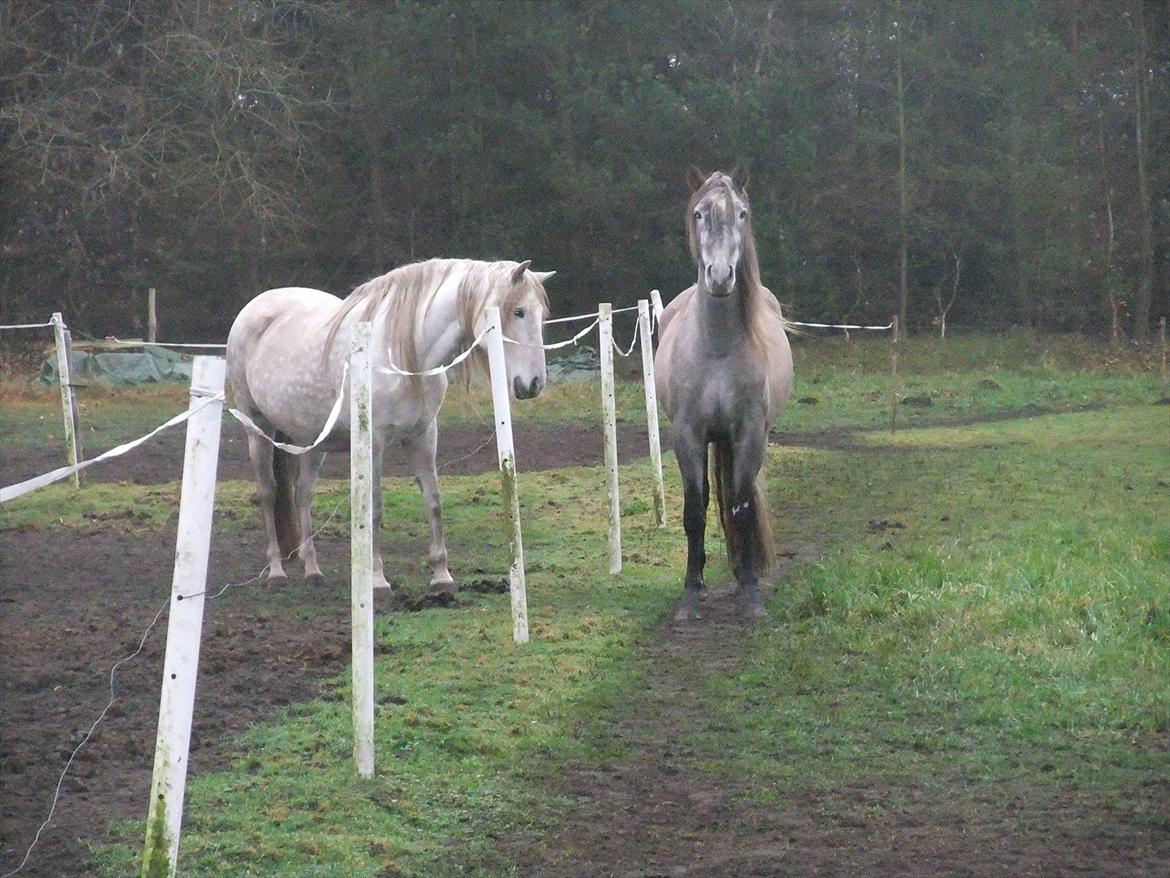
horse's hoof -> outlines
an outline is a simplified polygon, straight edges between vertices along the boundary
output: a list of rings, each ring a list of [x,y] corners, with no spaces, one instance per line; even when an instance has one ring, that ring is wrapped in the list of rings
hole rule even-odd
[[[323,588],[326,586],[327,582],[323,574],[318,572],[306,576],[306,582],[309,587],[314,589]]]
[[[698,620],[702,618],[697,602],[699,600],[697,592],[688,591],[682,599],[674,615],[674,622],[684,622],[694,620]]]
[[[278,575],[269,576],[266,583],[269,587],[278,588],[282,588],[288,586],[288,577],[283,574],[276,574]]]
[[[449,581],[430,582],[429,593],[432,596],[438,596],[453,597],[457,594],[458,587],[454,580],[447,580]]]
[[[741,592],[738,597],[739,609],[740,616],[746,621],[755,621],[766,616],[767,612],[760,595],[757,590],[746,594]]]

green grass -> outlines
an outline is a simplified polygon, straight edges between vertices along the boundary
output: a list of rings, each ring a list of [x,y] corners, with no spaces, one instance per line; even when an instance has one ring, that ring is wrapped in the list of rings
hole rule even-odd
[[[712,770],[757,780],[757,795],[810,783],[828,790],[844,778],[957,776],[988,789],[1030,770],[1034,786],[1084,784],[1116,798],[1167,769],[1166,753],[1154,743],[1170,729],[1170,458],[1170,430],[1164,409],[1142,407],[970,427],[872,435],[869,442],[886,453],[812,452],[772,457],[769,481],[777,514],[799,496],[800,531],[821,530],[839,545],[787,577],[771,606],[776,621],[745,637],[737,673],[695,674],[720,735],[700,743],[693,758],[709,762]],[[773,734],[785,729],[779,753]]]
[[[1164,831],[1167,817],[1153,781],[1170,771],[1164,740],[1170,720],[1170,417],[1149,374],[1122,362],[1079,371],[1065,349],[1031,366],[1030,341],[1012,338],[939,347],[920,343],[903,392],[932,394],[937,402],[921,418],[1001,416],[1027,407],[1100,409],[964,425],[863,433],[849,449],[771,448],[766,470],[778,546],[793,555],[776,586],[765,622],[720,643],[719,660],[676,653],[665,671],[653,646],[659,623],[672,608],[686,560],[674,461],[666,460],[670,525],[662,531],[650,527],[646,463],[622,468],[626,567],[619,578],[606,575],[604,475],[595,468],[521,474],[532,643],[512,645],[507,595],[475,596],[462,608],[378,618],[376,779],[363,783],[353,773],[347,675],[337,679],[332,696],[293,708],[244,735],[235,767],[190,780],[180,870],[187,875],[509,875],[508,838],[542,833],[571,811],[560,781],[568,765],[628,763],[659,742],[615,738],[612,728],[632,716],[648,722],[680,694],[651,687],[665,673],[686,686],[688,702],[674,755],[684,772],[714,778],[749,812],[821,796],[827,809],[861,807],[842,800],[859,783],[890,789],[932,786],[947,800],[995,810],[1019,794],[1035,802],[1062,795],[1132,824]],[[884,425],[882,349],[799,343],[797,396],[817,395],[818,404],[794,405],[781,424],[793,430]],[[88,486],[77,496],[64,486],[44,490],[5,507],[7,523],[45,527],[118,526],[153,531],[173,513],[174,486]],[[507,541],[496,475],[444,477],[445,515],[454,568],[464,577],[498,576],[506,569]],[[416,490],[404,480],[386,480],[394,540],[424,547],[425,531]],[[587,390],[566,388],[522,409],[541,422],[592,417]],[[99,850],[104,875],[134,873],[144,828],[122,825],[125,841]],[[343,510],[331,529],[341,534],[348,507],[345,485],[326,482],[317,508]],[[219,505],[248,516],[249,485],[222,484]],[[716,534],[708,533],[711,583],[728,577]],[[421,551],[400,568],[411,583],[424,579]],[[470,399],[446,416],[474,420]],[[627,386],[627,415],[638,408],[637,386]]]

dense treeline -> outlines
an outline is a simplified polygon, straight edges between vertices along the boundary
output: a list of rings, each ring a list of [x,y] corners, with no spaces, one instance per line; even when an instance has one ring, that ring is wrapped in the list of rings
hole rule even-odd
[[[669,298],[693,277],[683,234],[686,169],[740,166],[747,172],[765,281],[799,319],[884,317],[900,311],[918,331],[939,323],[994,328],[1015,324],[1142,337],[1168,308],[1170,15],[1165,0],[774,2],[731,0],[338,3],[322,0],[9,0],[0,7],[2,181],[0,299],[6,320],[40,317],[60,307],[81,330],[126,334],[141,326],[145,288],[158,287],[164,337],[221,337],[243,301],[266,287],[303,283],[341,292],[402,262],[439,255],[526,259],[560,272],[550,291],[560,314],[606,299],[625,303],[659,286]]]

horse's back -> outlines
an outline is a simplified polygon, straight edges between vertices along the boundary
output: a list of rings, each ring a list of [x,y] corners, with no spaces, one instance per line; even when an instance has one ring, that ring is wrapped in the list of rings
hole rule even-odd
[[[342,303],[342,299],[323,291],[300,287],[288,287],[269,290],[256,296],[237,315],[229,332],[226,353],[229,378],[237,401],[246,412],[271,416],[273,411],[292,408],[289,402],[275,398],[298,394],[317,396],[316,389],[321,371],[321,360],[330,324]]]

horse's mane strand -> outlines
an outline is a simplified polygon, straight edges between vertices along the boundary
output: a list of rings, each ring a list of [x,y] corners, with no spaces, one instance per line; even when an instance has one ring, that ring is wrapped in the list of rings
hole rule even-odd
[[[752,215],[750,207],[745,224],[740,263],[737,267],[738,283],[743,293],[739,298],[741,320],[749,341],[761,355],[767,356],[766,334],[768,329],[768,315],[774,315],[787,328],[776,299],[762,283],[752,227]],[[694,263],[698,264],[697,224],[694,215],[697,204],[715,189],[722,189],[729,198],[734,193],[746,203],[748,199],[746,193],[739,189],[729,175],[716,173],[709,176],[702,186],[693,193],[687,207],[686,222],[689,249]]]
[[[533,285],[539,290],[542,306],[548,311],[547,294],[529,273],[522,284],[512,284],[509,277],[516,264],[505,262],[486,262],[462,259],[433,259],[402,266],[368,281],[355,288],[346,299],[330,324],[322,356],[327,356],[343,323],[355,311],[357,321],[372,321],[379,312],[383,312],[385,335],[397,367],[409,371],[421,370],[416,343],[416,332],[435,295],[454,271],[463,270],[457,292],[456,308],[461,330],[461,345],[470,345],[474,338],[474,328],[477,317],[490,303],[488,299],[493,290],[502,293],[496,303],[503,313],[515,307]],[[458,367],[457,380],[469,383],[473,362],[486,370],[486,353],[480,348]],[[409,380],[417,390],[420,386],[420,378],[414,377]]]

